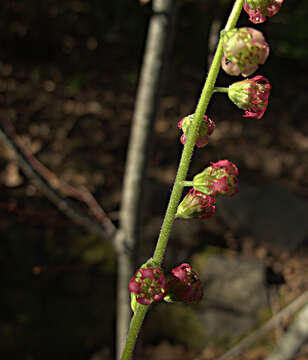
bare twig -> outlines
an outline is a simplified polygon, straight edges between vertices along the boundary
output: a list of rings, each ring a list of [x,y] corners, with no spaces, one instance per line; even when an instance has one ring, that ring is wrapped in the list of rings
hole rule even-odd
[[[308,302],[308,291],[306,291],[272,318],[268,321],[261,327],[245,338],[239,343],[219,358],[218,360],[229,360],[233,358],[241,353],[250,346],[280,323],[284,319],[292,315]]]
[[[132,255],[135,251],[138,235],[140,220],[140,206],[143,182],[150,135],[154,119],[156,115],[161,87],[162,74],[164,61],[168,47],[168,38],[170,34],[169,29],[172,22],[175,6],[175,0],[153,0],[153,14],[150,21],[146,44],[145,52],[136,99],[131,133],[128,150],[125,173],[120,214],[120,229],[117,233],[116,240],[116,246],[118,255],[117,314],[117,356],[120,357],[125,341],[131,312],[130,314],[128,283],[133,271],[133,262]]]
[[[88,231],[93,232],[104,238],[111,238],[115,231],[115,227],[106,215],[103,210],[93,197],[88,191],[74,188],[58,178],[55,174],[48,169],[33,156],[27,149],[18,137],[9,121],[5,119],[0,119],[0,136],[5,143],[12,149],[22,169],[26,175],[33,179],[42,192],[63,212],[76,223],[87,229]],[[64,197],[69,196],[79,200],[87,205],[93,218],[84,211],[76,204]]]
[[[281,311],[281,306],[280,301],[279,292],[277,287],[272,287],[269,291],[269,304],[271,308],[272,315],[273,317]],[[282,322],[277,323],[274,328],[275,338],[276,343],[278,343],[278,342],[281,337],[283,333],[283,329],[284,321],[280,321]]]
[[[308,303],[298,314],[293,323],[290,327],[286,334],[282,337],[279,343],[273,352],[268,356],[266,360],[292,360],[299,351],[302,346],[308,339]]]

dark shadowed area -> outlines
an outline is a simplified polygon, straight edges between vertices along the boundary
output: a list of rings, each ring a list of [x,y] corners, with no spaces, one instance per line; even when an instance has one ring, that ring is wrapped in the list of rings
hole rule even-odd
[[[198,306],[168,305],[155,306],[148,316],[136,353],[136,359],[163,360],[183,359],[213,360],[308,289],[308,117],[307,113],[308,73],[308,2],[286,0],[279,14],[257,28],[263,32],[271,47],[270,59],[256,72],[270,79],[272,90],[268,109],[261,120],[243,118],[243,113],[222,94],[214,94],[207,113],[218,125],[205,149],[196,149],[189,173],[189,180],[212,161],[228,159],[238,166],[240,174],[240,192],[236,197],[217,201],[217,212],[213,218],[205,220],[176,220],[164,264],[167,269],[185,262],[193,263],[205,284],[205,300]],[[151,2],[86,0],[2,0],[0,10],[0,121],[10,121],[25,147],[48,168],[68,184],[91,192],[117,226],[125,161],[135,97],[151,6]],[[0,140],[0,269],[1,283],[0,312],[0,352],[5,359],[109,360],[114,358],[116,306],[116,255],[111,243],[83,230],[54,206],[20,168],[11,149]],[[177,15],[160,106],[151,139],[142,209],[142,236],[139,248],[139,264],[151,256],[172,186],[182,148],[177,122],[194,110],[208,67],[210,30],[215,19],[223,28],[232,0],[178,0]],[[263,360],[279,340],[293,319],[289,316],[237,359]],[[218,78],[217,86],[226,86],[241,79],[221,73]],[[296,360],[308,360],[308,345],[297,355]],[[239,26],[252,26],[243,12]],[[87,212],[85,205],[72,197],[70,201]]]

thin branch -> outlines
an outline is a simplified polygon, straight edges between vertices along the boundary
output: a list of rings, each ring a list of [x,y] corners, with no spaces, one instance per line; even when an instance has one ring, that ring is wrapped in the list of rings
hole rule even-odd
[[[115,231],[115,227],[100,206],[89,192],[85,190],[75,188],[61,180],[41,163],[30,153],[16,134],[10,122],[5,119],[0,119],[0,136],[5,143],[12,149],[20,166],[24,172],[29,178],[33,179],[39,188],[47,197],[51,201],[64,213],[75,222],[89,231],[95,233],[103,238],[110,239]],[[64,196],[69,196],[78,200],[84,203],[88,206],[89,210],[93,217],[89,216],[83,209]]]
[[[142,190],[150,136],[156,115],[162,86],[163,68],[169,47],[170,31],[175,12],[175,0],[152,0],[153,13],[150,20],[146,43],[145,53],[137,92],[131,132],[125,171],[120,214],[120,228],[116,236],[116,246],[118,257],[117,312],[117,356],[119,360],[124,345],[131,313],[129,301],[128,283],[133,271],[133,254],[135,254],[140,222],[140,208],[142,197]]]
[[[273,352],[265,360],[290,360],[295,359],[295,355],[299,352],[304,343],[308,340],[308,303],[298,314],[286,334],[281,338],[279,343]]]
[[[264,336],[278,324],[284,319],[290,317],[304,305],[308,302],[308,290],[300,296],[278,313],[261,327],[245,338],[239,343],[219,358],[218,360],[229,360],[240,354],[250,346],[254,344],[258,339]]]

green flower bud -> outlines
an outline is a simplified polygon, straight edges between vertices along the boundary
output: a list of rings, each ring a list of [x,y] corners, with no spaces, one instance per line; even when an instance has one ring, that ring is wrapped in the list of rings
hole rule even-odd
[[[236,82],[231,85],[228,90],[228,95],[231,101],[241,109],[245,110],[245,117],[260,119],[263,115],[267,107],[268,103],[268,99],[270,92],[271,86],[269,82],[265,77],[258,75],[251,79],[247,79],[242,81]]]
[[[208,195],[202,193],[202,192],[191,189],[179,205],[177,210],[176,217],[185,219],[194,218],[209,218],[213,216],[215,212],[215,204],[216,202],[214,198]]]
[[[238,170],[235,164],[227,160],[221,160],[216,163],[213,163],[203,171],[195,176],[193,179],[193,188],[198,191],[200,191],[205,194],[213,196],[224,195],[229,195],[234,196],[238,191]]]
[[[199,129],[197,138],[195,142],[195,145],[200,148],[206,146],[208,143],[208,138],[213,132],[216,126],[215,122],[208,117],[209,116],[204,115],[204,120],[201,124]],[[183,145],[186,143],[186,139],[188,135],[189,129],[193,120],[193,114],[192,114],[185,117],[178,123],[178,127],[183,131],[183,133],[180,140]]]
[[[264,38],[263,34],[259,31],[249,27],[238,28],[240,29],[235,28],[224,33],[223,38],[223,47],[224,55],[222,59],[222,66],[225,72],[231,75],[237,75],[241,74],[244,76],[248,76],[255,72],[260,64],[264,64],[269,54],[269,47]]]

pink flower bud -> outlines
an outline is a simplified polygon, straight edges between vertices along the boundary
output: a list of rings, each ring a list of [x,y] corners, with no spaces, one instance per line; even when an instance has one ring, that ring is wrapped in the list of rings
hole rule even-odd
[[[149,305],[153,302],[161,302],[166,295],[167,286],[165,277],[159,267],[153,268],[141,268],[137,270],[135,274],[131,279],[129,283],[129,291],[136,295],[136,301],[144,305]]]
[[[268,104],[268,100],[271,88],[271,86],[267,78],[259,75],[252,78],[237,82],[233,83],[229,88],[228,95],[231,101],[239,107],[246,111],[244,117],[247,117],[259,119],[263,116]]]
[[[215,206],[216,200],[211,196],[202,193],[202,192],[191,189],[179,205],[177,210],[176,217],[185,219],[194,218],[203,218],[201,219],[209,218],[213,216],[215,212]]]
[[[168,287],[170,290],[169,295],[172,300],[181,301],[188,303],[195,302],[199,302],[202,300],[204,291],[197,273],[192,270],[191,265],[185,263],[177,267],[172,270],[172,274],[168,278]]]
[[[200,191],[205,194],[212,196],[225,195],[229,195],[234,196],[238,191],[238,177],[239,173],[236,165],[228,160],[220,160],[219,162],[213,163],[202,172],[196,175],[193,179],[193,186],[195,190]]]
[[[247,13],[249,16],[249,20],[255,24],[262,23],[266,20],[266,17],[271,17],[275,15],[280,9],[282,5],[284,0],[245,0],[244,5],[244,9]]]
[[[215,122],[205,115],[204,118],[204,122],[201,123],[199,130],[198,136],[195,143],[197,147],[201,148],[202,147],[206,146],[208,143],[208,138],[213,132],[216,126]],[[193,120],[193,115],[189,115],[185,117],[178,123],[178,127],[183,131],[183,133],[180,139],[183,146],[186,142],[186,138],[187,138],[190,126]]]
[[[269,46],[265,40],[263,34],[259,31],[248,27],[244,27],[239,29],[233,29],[225,33],[224,36],[223,47],[224,55],[222,59],[222,67],[227,74],[232,75],[237,75],[241,74],[244,76],[248,76],[255,72],[260,64],[264,64],[269,54]]]

